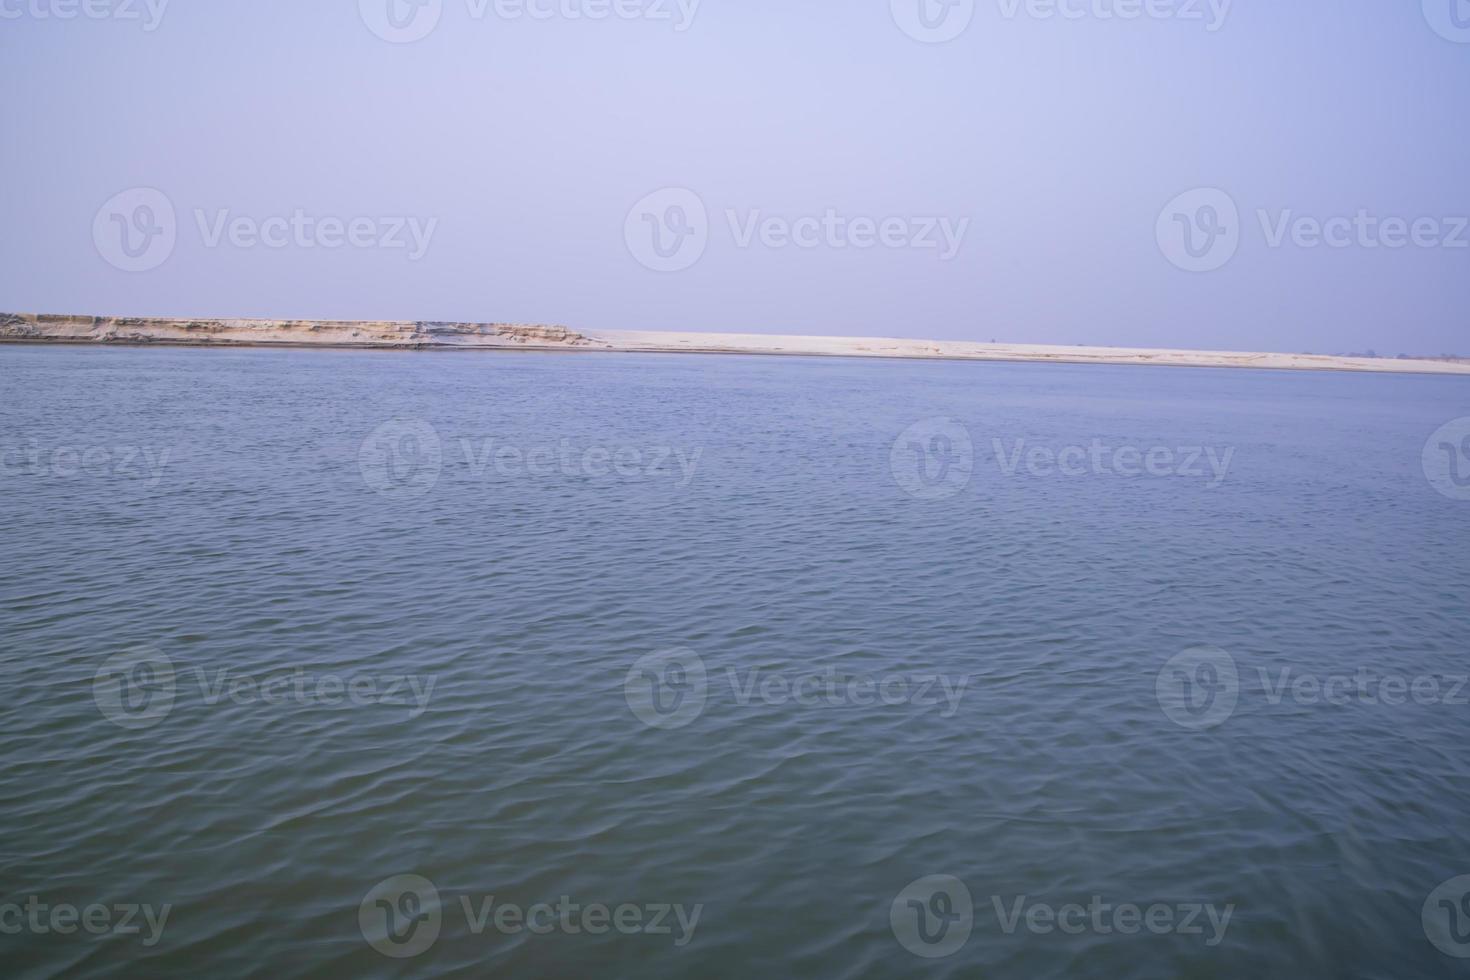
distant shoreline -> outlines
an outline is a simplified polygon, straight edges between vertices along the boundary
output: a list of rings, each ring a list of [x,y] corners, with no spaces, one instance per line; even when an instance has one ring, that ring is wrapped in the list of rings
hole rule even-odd
[[[0,343],[89,344],[148,346],[314,348],[441,351],[496,350],[727,354],[854,357],[1040,363],[1140,365],[1425,374],[1470,375],[1470,359],[1378,358],[1302,354],[1007,344],[897,339],[676,332],[577,332],[561,326],[427,321],[352,321],[114,317],[17,314],[0,314]]]

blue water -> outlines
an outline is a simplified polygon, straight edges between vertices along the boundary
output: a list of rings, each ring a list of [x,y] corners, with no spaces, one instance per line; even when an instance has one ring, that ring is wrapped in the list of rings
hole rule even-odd
[[[1470,501],[1436,490],[1431,433],[1470,412],[1470,380],[1455,378],[1117,367],[722,357],[0,347],[0,669],[0,948],[6,976],[589,976],[1392,977],[1465,975],[1470,951],[1470,836],[1470,691],[1455,686],[1470,670]],[[55,906],[94,911],[94,929],[56,930]],[[562,902],[534,933],[513,912]],[[1154,910],[1156,929],[1115,917],[1119,905]],[[1130,447],[1157,472],[1111,462]]]

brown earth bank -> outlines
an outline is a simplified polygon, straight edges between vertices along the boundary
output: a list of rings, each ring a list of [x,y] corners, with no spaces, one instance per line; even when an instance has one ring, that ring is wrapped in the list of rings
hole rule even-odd
[[[563,327],[507,324],[412,321],[344,321],[228,319],[189,319],[11,314],[0,314],[0,341],[259,346],[275,345],[403,348],[466,347],[539,347],[562,348],[591,346],[591,341]]]

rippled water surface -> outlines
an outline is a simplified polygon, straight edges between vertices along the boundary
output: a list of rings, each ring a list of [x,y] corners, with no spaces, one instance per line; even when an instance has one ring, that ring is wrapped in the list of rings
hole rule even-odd
[[[1466,379],[1173,369],[726,357],[0,348],[1,665],[0,948],[8,975],[1012,977],[1457,976],[1468,968],[1432,943],[1422,914],[1442,919],[1440,945],[1470,953],[1470,903],[1429,901],[1436,886],[1470,870],[1470,709],[1454,678],[1470,673],[1470,503],[1437,492],[1421,461],[1426,438],[1470,409]],[[97,911],[94,931],[25,911],[35,901]],[[1097,905],[1163,909],[1155,930]]]

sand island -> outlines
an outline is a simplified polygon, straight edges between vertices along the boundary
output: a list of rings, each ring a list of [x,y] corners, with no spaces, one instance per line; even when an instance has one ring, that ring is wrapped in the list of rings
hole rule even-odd
[[[829,356],[1031,362],[1451,374],[1470,374],[1470,359],[1455,357],[1379,357],[1342,355],[1007,344],[907,339],[678,332],[575,331],[563,326],[433,321],[360,321],[175,318],[0,314],[0,342],[202,346],[317,347],[409,350],[533,350]]]

